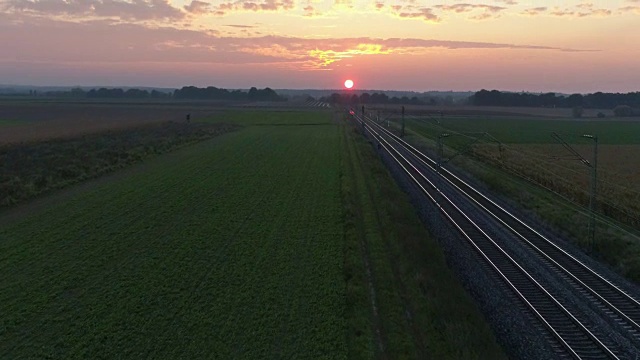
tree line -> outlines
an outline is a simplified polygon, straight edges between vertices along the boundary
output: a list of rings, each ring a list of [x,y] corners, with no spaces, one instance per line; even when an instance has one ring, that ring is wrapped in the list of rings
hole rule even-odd
[[[473,105],[482,106],[502,106],[525,107],[549,107],[572,108],[578,107],[602,109],[613,109],[619,106],[624,106],[640,108],[640,92],[622,93],[607,93],[599,92],[587,94],[558,95],[554,93],[542,93],[542,94],[503,92],[496,90],[483,90],[477,92],[469,98],[469,103]]]
[[[131,88],[126,90],[119,88],[105,88],[93,89],[86,91],[81,88],[74,88],[68,91],[50,91],[38,94],[45,96],[75,98],[97,98],[120,99],[165,99],[169,98],[180,99],[205,100],[253,101],[286,101],[286,98],[280,96],[271,88],[259,89],[252,87],[249,91],[235,90],[229,90],[221,88],[213,87],[200,88],[192,86],[187,86],[170,92]]]
[[[344,94],[334,93],[327,97],[320,98],[319,100],[333,104],[410,104],[417,105],[432,104],[429,100],[425,101],[414,96],[415,97],[410,98],[406,96],[400,97],[391,97],[391,98],[384,93],[376,93],[371,94],[367,93],[357,94],[350,94],[346,93]],[[434,98],[432,105],[436,105]]]

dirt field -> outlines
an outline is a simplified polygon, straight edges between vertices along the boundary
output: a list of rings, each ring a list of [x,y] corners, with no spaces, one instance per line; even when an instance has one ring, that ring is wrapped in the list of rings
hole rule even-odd
[[[186,118],[186,114],[191,114],[191,120],[196,121],[202,118],[214,116],[221,111],[222,107],[194,106],[187,104],[179,104],[168,106],[161,106],[148,104],[86,104],[58,102],[54,103],[35,103],[27,102],[23,103],[0,101],[0,117],[5,125],[0,126],[0,144],[35,141],[56,138],[66,138],[86,134],[135,127],[147,124],[169,121],[183,122]]]

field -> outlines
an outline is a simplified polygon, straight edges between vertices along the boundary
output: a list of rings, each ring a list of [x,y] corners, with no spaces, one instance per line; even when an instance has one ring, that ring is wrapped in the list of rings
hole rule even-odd
[[[0,353],[9,358],[290,358],[363,358],[378,357],[503,358],[503,354],[475,306],[447,268],[440,250],[420,223],[406,199],[367,144],[329,113],[293,112],[221,112],[209,121],[236,124],[244,128],[145,160],[110,174],[0,212],[0,340]]]
[[[67,101],[21,101],[0,98],[0,145],[13,143],[26,142],[65,138],[72,138],[83,135],[102,132],[127,129],[133,127],[170,121],[181,122],[186,119],[186,114],[191,114],[192,120],[210,118],[220,111],[219,107],[211,106],[204,104],[180,103],[162,105],[144,102],[106,103],[82,103]]]
[[[270,354],[297,354],[303,357],[321,357],[325,352],[344,353],[342,302],[341,214],[339,192],[337,127],[326,125],[315,127],[252,129],[200,144],[145,164],[126,176],[107,182],[12,224],[5,225],[0,232],[3,273],[14,275],[2,278],[2,353],[10,357],[97,357],[138,356],[191,358],[215,353],[223,358],[266,357]]]
[[[135,124],[126,129],[111,130],[105,133],[95,133],[67,139],[53,139],[44,141],[0,145],[0,209],[25,201],[53,190],[58,189],[89,179],[95,178],[142,161],[147,158],[223,134],[227,132],[237,130],[239,126],[220,123],[215,124],[166,122],[142,125]]]
[[[622,273],[638,282],[640,266],[636,254],[640,253],[640,238],[637,234],[640,227],[640,186],[637,180],[640,175],[640,121],[613,119],[580,121],[576,120],[558,120],[511,117],[444,117],[437,122],[430,118],[407,118],[408,138],[413,136],[427,148],[435,149],[438,136],[445,133],[450,135],[441,139],[445,149],[445,159],[455,157],[452,163],[466,168],[484,181],[489,186],[535,212],[547,221],[569,233],[577,243],[596,256],[601,257]],[[597,168],[598,184],[597,211],[600,215],[597,223],[596,242],[591,245],[588,232],[591,168],[580,162],[582,158],[594,164],[594,142],[584,134],[598,136],[598,163]],[[555,131],[577,154],[573,153],[551,136]],[[471,157],[482,162],[470,163]]]
[[[507,116],[534,119],[547,119],[551,120],[560,119],[571,119],[573,116],[572,109],[568,108],[532,107],[509,107],[487,106],[459,105],[452,106],[410,105],[405,105],[405,109],[408,114],[421,116],[422,115],[430,115],[438,117],[441,113],[445,116],[468,116],[505,117]],[[369,105],[366,107],[374,112],[380,110],[382,114],[399,114],[401,106],[396,104],[380,105]],[[603,113],[607,118],[614,117],[612,109],[584,109],[583,115],[583,119],[597,119],[597,113]]]

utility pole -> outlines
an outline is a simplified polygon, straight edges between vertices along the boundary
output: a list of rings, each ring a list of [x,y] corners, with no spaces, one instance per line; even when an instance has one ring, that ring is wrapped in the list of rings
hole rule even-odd
[[[557,141],[563,145],[567,150],[573,154],[585,165],[591,169],[590,194],[589,208],[590,208],[589,236],[590,242],[590,249],[593,253],[595,245],[595,229],[596,225],[595,220],[597,188],[597,167],[598,145],[598,140],[596,135],[582,135],[582,137],[592,139],[594,143],[593,160],[593,164],[583,157],[556,133],[555,132],[551,135]]]
[[[437,156],[436,171],[437,175],[438,189],[437,188],[438,193],[442,195],[442,185],[443,183],[441,177],[440,171],[442,166],[443,160],[443,143],[442,139],[451,135],[447,133],[443,133],[438,135],[437,142]],[[444,200],[442,196],[440,197],[438,206],[441,207],[441,202]]]
[[[590,233],[592,248],[595,244],[595,229],[596,225],[595,220],[596,205],[597,187],[597,169],[598,147],[598,140],[597,136],[593,135],[583,135],[584,138],[588,138],[592,139],[594,143],[593,151],[593,164],[591,167],[592,172],[591,181],[591,186],[590,207],[591,217],[589,227],[589,231]]]
[[[400,137],[404,137],[405,133],[405,108],[406,107],[402,106],[402,122],[401,133]]]

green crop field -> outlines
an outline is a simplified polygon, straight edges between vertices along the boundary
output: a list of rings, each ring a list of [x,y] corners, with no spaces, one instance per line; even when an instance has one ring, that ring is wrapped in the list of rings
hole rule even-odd
[[[121,175],[2,226],[0,230],[0,310],[0,353],[7,357],[102,358],[120,357],[192,358],[215,354],[222,358],[264,358],[280,354],[311,358],[344,353],[342,294],[342,221],[338,172],[339,134],[337,126],[324,125],[300,127],[258,127],[208,141],[148,162]]]

